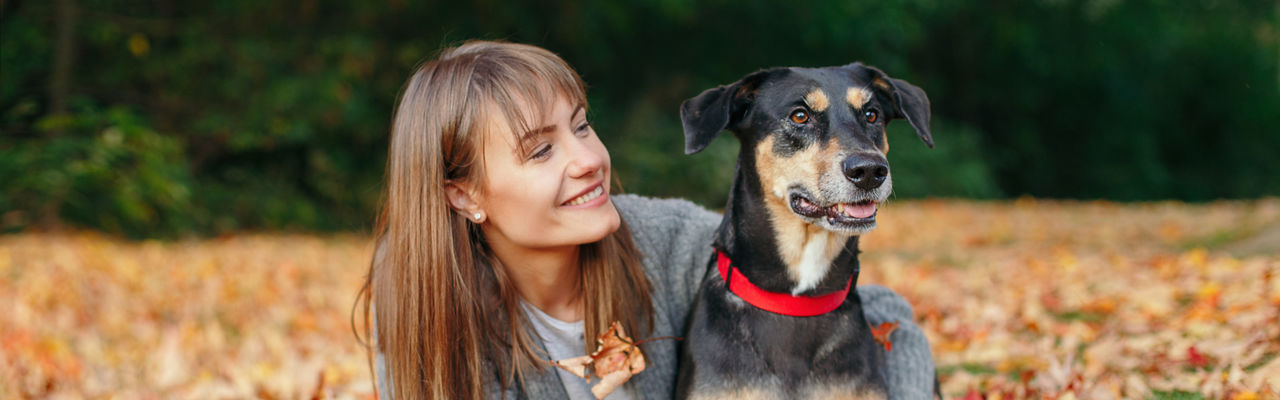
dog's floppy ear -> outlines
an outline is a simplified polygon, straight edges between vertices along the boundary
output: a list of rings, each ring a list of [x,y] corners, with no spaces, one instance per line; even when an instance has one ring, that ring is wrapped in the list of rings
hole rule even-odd
[[[742,118],[746,108],[754,99],[756,90],[770,70],[755,72],[734,83],[705,90],[699,95],[684,101],[681,105],[680,114],[685,135],[685,154],[693,154],[705,149],[720,131],[733,127]]]
[[[934,145],[929,125],[931,114],[929,101],[924,91],[920,88],[904,80],[892,78],[875,67],[867,66],[860,63],[854,63],[844,66],[861,79],[870,82],[874,89],[888,94],[896,109],[893,112],[892,118],[906,118],[919,137],[931,149]]]

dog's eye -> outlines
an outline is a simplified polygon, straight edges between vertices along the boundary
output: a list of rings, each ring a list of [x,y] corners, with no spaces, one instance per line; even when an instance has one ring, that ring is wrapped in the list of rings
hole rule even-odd
[[[864,116],[865,120],[869,123],[876,123],[878,120],[878,112],[875,110],[868,110],[864,112]]]
[[[806,123],[809,119],[809,115],[805,110],[801,109],[797,109],[791,113],[790,117],[791,121],[798,124],[802,124]]]

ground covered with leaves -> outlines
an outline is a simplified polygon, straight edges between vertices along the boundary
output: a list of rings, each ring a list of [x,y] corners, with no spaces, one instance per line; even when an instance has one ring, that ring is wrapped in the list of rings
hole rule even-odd
[[[862,283],[885,284],[909,299],[931,342],[946,396],[965,399],[1086,398],[1266,399],[1280,394],[1280,199],[1202,204],[1166,203],[1123,204],[1022,200],[1003,202],[899,201],[881,207],[879,228],[862,240]],[[0,236],[0,336],[0,398],[52,397],[197,398],[370,398],[373,393],[365,353],[353,336],[348,315],[370,258],[369,237],[247,234],[201,240],[134,242],[80,232]]]

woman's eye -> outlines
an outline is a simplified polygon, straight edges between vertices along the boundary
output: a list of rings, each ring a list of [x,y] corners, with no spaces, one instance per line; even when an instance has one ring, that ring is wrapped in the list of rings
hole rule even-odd
[[[529,157],[530,160],[539,160],[548,157],[550,154],[551,147],[549,144],[545,144],[538,147]]]
[[[801,109],[797,109],[791,113],[790,117],[791,121],[797,124],[802,124],[806,123],[809,119],[809,115],[805,110]]]
[[[575,129],[575,133],[578,133],[579,135],[584,134],[588,131],[591,125],[587,122],[583,122]]]
[[[865,120],[869,123],[876,123],[878,120],[878,112],[875,110],[868,110],[864,112],[864,116]]]

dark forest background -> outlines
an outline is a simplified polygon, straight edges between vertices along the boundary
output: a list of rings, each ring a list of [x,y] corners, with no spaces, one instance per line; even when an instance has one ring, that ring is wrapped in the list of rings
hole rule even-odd
[[[826,66],[861,61],[925,88],[933,103],[935,149],[926,149],[903,122],[890,127],[896,198],[947,197],[990,199],[1025,196],[1126,201],[1169,199],[1195,201],[1280,195],[1280,4],[1273,0],[1220,0],[766,1],[403,1],[188,1],[0,0],[0,230],[11,232],[35,227],[80,226],[142,238],[247,230],[368,230],[379,200],[392,104],[413,67],[442,48],[471,38],[502,39],[543,46],[563,56],[587,81],[593,122],[612,153],[616,173],[628,193],[689,198],[715,209],[723,205],[737,144],[726,134],[704,153],[685,157],[677,109],[682,99],[768,66]]]

